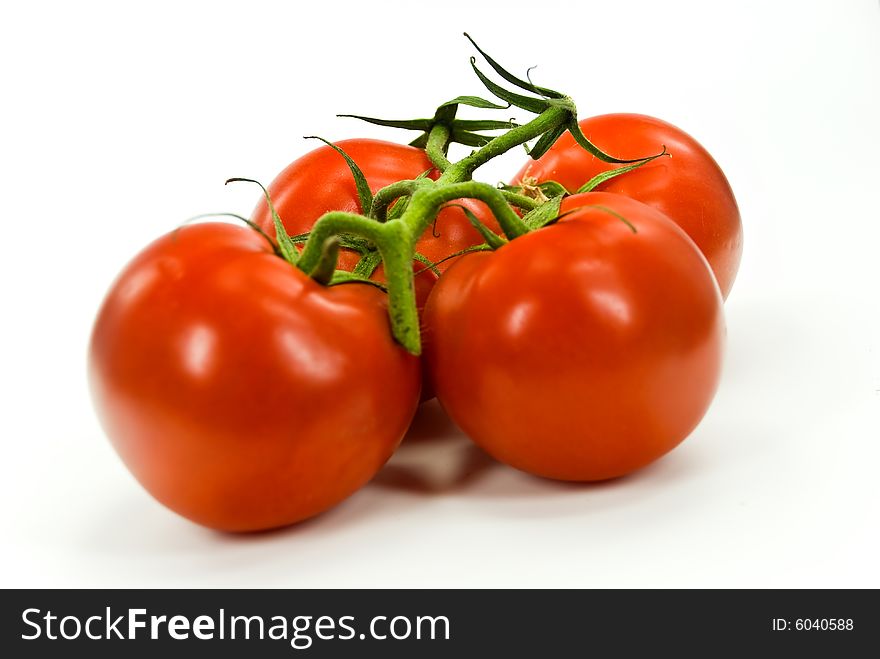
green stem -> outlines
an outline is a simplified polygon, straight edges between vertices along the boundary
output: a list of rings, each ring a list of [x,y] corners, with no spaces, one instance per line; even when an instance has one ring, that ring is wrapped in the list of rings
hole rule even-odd
[[[413,228],[419,236],[436,214],[437,210],[443,204],[457,199],[468,198],[478,199],[487,205],[494,215],[505,234],[511,239],[521,236],[528,232],[528,228],[506,201],[502,192],[490,184],[473,181],[464,181],[440,186],[436,184],[431,190],[425,190],[423,194],[414,196],[411,203],[411,209],[419,203],[420,209],[412,211],[414,215],[420,210],[423,218],[428,218],[423,226],[416,224]],[[427,212],[421,211],[421,206],[428,208]]]
[[[329,212],[320,218],[313,227],[299,260],[297,266],[311,276],[323,261],[327,241],[340,233],[354,234],[367,239],[377,246],[383,260],[388,292],[389,314],[394,335],[407,351],[415,355],[421,354],[419,322],[414,289],[412,261],[418,233],[413,234],[411,227],[415,224],[421,224],[421,220],[403,220],[407,216],[383,224],[357,214],[341,212]],[[413,199],[418,198],[419,192],[415,192]],[[425,228],[431,219],[424,222]]]
[[[400,344],[413,355],[421,354],[420,326],[415,295],[413,261],[415,245],[419,233],[413,234],[409,223],[402,218],[380,225],[384,231],[383,240],[376,241],[383,262],[388,294],[388,307],[393,334]]]
[[[529,229],[507,202],[531,210],[538,202],[514,193],[506,193],[489,184],[472,181],[471,177],[475,169],[489,160],[517,146],[566,124],[571,120],[571,109],[565,105],[556,105],[544,111],[530,122],[494,138],[490,142],[459,162],[450,163],[444,152],[451,135],[448,127],[438,122],[431,130],[426,148],[432,163],[443,172],[437,182],[425,179],[395,183],[377,192],[370,211],[376,218],[383,219],[391,202],[402,196],[409,196],[408,206],[400,217],[383,223],[353,213],[329,212],[317,221],[299,259],[298,266],[309,274],[320,262],[325,240],[342,232],[370,240],[378,249],[383,261],[389,299],[389,312],[394,336],[405,349],[416,356],[422,352],[412,266],[416,243],[445,203],[464,198],[478,199],[489,207],[505,234],[512,239],[527,233]]]
[[[537,200],[537,199],[505,190],[499,190],[507,202],[515,207],[529,211],[533,210],[543,203]]]
[[[378,249],[383,261],[389,299],[389,312],[394,336],[406,350],[415,355],[421,354],[420,330],[415,295],[412,263],[417,240],[432,222],[443,204],[462,198],[475,198],[486,204],[493,213],[505,234],[512,239],[528,232],[528,228],[508,204],[502,191],[489,184],[475,181],[447,182],[444,186],[425,178],[413,189],[407,209],[400,218],[383,223],[352,213],[330,212],[321,217],[314,225],[297,264],[306,273],[312,273],[321,261],[324,245],[328,238],[341,233],[353,234],[370,240]]]
[[[369,215],[381,221],[385,221],[387,214],[388,208],[393,201],[401,197],[412,194],[419,185],[419,181],[415,180],[403,180],[391,184],[378,190],[374,196],[371,208],[369,210]]]
[[[571,108],[564,106],[552,106],[543,112],[531,121],[494,138],[484,146],[467,157],[453,164],[445,170],[438,183],[456,182],[469,180],[475,170],[481,165],[513,148],[571,121]]]
[[[452,165],[446,156],[451,135],[451,131],[447,125],[441,123],[437,123],[431,128],[425,148],[426,154],[436,168],[441,172],[445,171]]]
[[[307,274],[312,273],[321,260],[325,242],[333,236],[343,233],[348,233],[363,237],[377,245],[385,240],[384,225],[358,214],[337,211],[327,213],[314,225],[298,261],[297,266]]]
[[[340,243],[340,238],[335,235],[326,239],[323,244],[320,258],[314,269],[308,275],[317,282],[324,285],[329,284],[334,275],[338,258]]]

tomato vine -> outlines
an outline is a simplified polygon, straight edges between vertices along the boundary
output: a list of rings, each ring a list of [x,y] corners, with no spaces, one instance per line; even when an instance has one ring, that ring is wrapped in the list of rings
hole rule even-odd
[[[357,181],[364,214],[334,211],[326,213],[314,225],[300,255],[288,259],[309,275],[325,280],[339,246],[334,236],[357,236],[375,246],[384,264],[392,330],[396,339],[412,354],[421,354],[421,341],[414,289],[412,262],[416,254],[416,242],[446,203],[461,199],[476,199],[487,205],[507,238],[514,239],[554,219],[559,200],[539,223],[527,223],[513,208],[533,212],[554,199],[542,201],[509,189],[504,189],[471,179],[476,169],[492,159],[516,147],[535,141],[529,152],[534,160],[544,154],[563,133],[569,132],[578,144],[604,162],[627,165],[629,169],[664,155],[667,151],[634,159],[620,159],[604,152],[589,141],[578,128],[576,104],[569,96],[518,78],[506,70],[465,35],[494,71],[507,82],[532,94],[528,96],[510,90],[492,81],[477,67],[476,58],[471,57],[471,67],[489,91],[508,105],[501,105],[476,97],[462,96],[440,105],[432,119],[385,120],[355,115],[346,115],[384,126],[423,131],[413,144],[424,148],[429,159],[441,174],[435,181],[427,177],[395,182],[379,190],[368,201],[363,192],[365,185],[354,164],[349,163]],[[456,111],[461,104],[490,110],[514,106],[538,115],[522,125],[509,121],[456,119]],[[457,142],[477,148],[467,156],[456,162],[448,160],[449,145]],[[282,224],[276,220],[275,225],[280,245],[288,240]],[[401,204],[405,200],[405,209],[396,217],[389,217],[389,207]],[[487,136],[482,131],[506,129],[501,135]]]

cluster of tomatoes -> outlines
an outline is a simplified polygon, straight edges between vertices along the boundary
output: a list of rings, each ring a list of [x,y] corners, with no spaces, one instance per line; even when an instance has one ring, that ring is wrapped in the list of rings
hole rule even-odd
[[[343,153],[356,164],[372,195],[396,182],[443,178],[423,148],[358,138],[315,149],[287,167],[267,189],[276,214],[261,200],[246,226],[218,222],[187,224],[158,239],[134,258],[117,279],[99,312],[89,349],[92,392],[103,426],[128,468],[153,496],[179,514],[211,528],[235,531],[267,529],[303,520],[337,504],[372,478],[401,442],[420,402],[434,395],[466,434],[499,461],[542,477],[583,481],[615,478],[647,465],[680,443],[704,416],[718,383],[724,334],[722,305],[737,272],[742,240],[740,217],[731,189],[715,161],[696,141],[674,126],[647,116],[616,114],[582,120],[579,128],[595,146],[622,159],[637,159],[665,148],[669,156],[643,163],[579,195],[582,184],[617,167],[586,151],[568,132],[512,179],[513,190],[540,206],[548,189],[566,190],[553,222],[514,237],[504,235],[486,205],[470,198],[442,208],[415,244],[412,276],[421,324],[422,356],[410,354],[392,334],[383,266],[367,242],[341,241],[335,268],[364,275],[341,283],[306,273],[279,255],[279,220],[286,236],[306,236],[326,212],[365,213],[363,191]],[[499,236],[486,246],[486,227]]]

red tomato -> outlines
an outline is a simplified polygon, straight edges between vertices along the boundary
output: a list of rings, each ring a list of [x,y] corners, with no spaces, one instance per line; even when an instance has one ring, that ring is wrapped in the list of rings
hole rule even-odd
[[[442,277],[430,295],[424,318],[430,334],[427,361],[438,399],[454,421],[480,446],[497,459],[532,474],[563,480],[586,481],[614,478],[645,466],[676,446],[693,430],[706,411],[718,383],[724,333],[721,295],[704,257],[682,230],[658,211],[622,195],[592,193],[585,201],[616,211],[636,227],[636,234],[616,216],[597,208],[582,208],[558,223],[517,238],[496,251],[466,255]]]
[[[293,162],[278,175],[268,189],[274,205],[287,231],[293,235],[307,232],[324,213],[332,211],[362,212],[353,176],[343,157],[329,146],[323,145]],[[424,151],[410,146],[369,139],[351,139],[335,143],[351,157],[363,172],[372,192],[400,180],[413,179],[434,168]],[[460,208],[449,207],[440,212],[434,225],[425,230],[415,249],[433,263],[464,249],[484,242]],[[274,224],[265,200],[261,199],[250,218],[274,238]],[[500,233],[500,229],[486,206],[476,200],[463,200],[461,204],[468,207],[490,228]],[[359,259],[355,253],[345,250],[340,254],[339,269],[352,270]],[[452,264],[447,260],[437,267],[442,272]],[[437,178],[437,171],[432,171],[431,178]]]
[[[93,397],[104,428],[129,470],[156,499],[180,514],[202,525],[228,531],[252,531],[287,525],[324,511],[356,491],[385,463],[405,433],[419,399],[419,361],[396,344],[391,337],[384,294],[375,287],[357,283],[325,288],[274,254],[266,240],[251,230],[226,224],[210,223],[182,227],[151,244],[126,267],[106,297],[94,327],[90,348],[90,372]]]
[[[739,210],[729,183],[714,159],[696,140],[675,126],[648,116],[633,114],[609,114],[582,120],[579,124],[586,137],[605,152],[620,158],[636,158],[656,154],[665,145],[672,157],[664,157],[601,184],[596,190],[622,194],[647,204],[661,211],[683,228],[705,255],[711,266],[725,299],[732,287],[741,259],[743,234]],[[517,174],[516,181],[529,177],[545,180],[555,180],[573,192],[597,174],[619,166],[600,161],[575,143],[571,135],[567,132],[539,161],[531,161]]]

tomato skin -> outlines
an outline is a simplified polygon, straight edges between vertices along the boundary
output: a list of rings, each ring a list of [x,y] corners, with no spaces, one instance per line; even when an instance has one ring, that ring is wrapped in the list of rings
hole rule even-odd
[[[561,480],[590,481],[619,477],[647,465],[675,447],[694,429],[711,402],[719,379],[724,331],[721,294],[704,257],[682,230],[656,210],[621,195],[592,193],[587,201],[617,211],[638,228],[636,235],[619,219],[600,209],[583,207],[556,224],[515,239],[495,252],[466,255],[439,280],[428,301],[424,318],[431,334],[427,361],[437,397],[452,419],[480,446],[498,460],[532,474]]]
[[[607,153],[620,158],[639,158],[659,153],[664,144],[672,157],[663,157],[603,183],[595,190],[621,194],[638,200],[661,211],[685,230],[709,260],[725,300],[731,289],[741,261],[743,235],[740,213],[731,188],[723,172],[709,153],[692,137],[673,125],[649,116],[619,113],[591,117],[578,122],[585,136]],[[516,177],[517,183],[526,177],[558,181],[572,193],[597,174],[620,166],[600,161],[576,144],[570,133],[565,133],[544,156],[525,165]]]
[[[268,188],[273,204],[289,234],[294,235],[307,232],[324,213],[331,211],[362,212],[354,179],[344,158],[329,146],[323,145],[294,161],[279,174]],[[436,179],[438,174],[423,150],[410,146],[370,139],[350,139],[334,143],[351,157],[363,172],[372,192],[400,180],[414,179],[431,169],[430,177]],[[465,248],[485,242],[460,208],[450,207],[442,210],[433,226],[427,228],[418,242],[415,250],[434,263]],[[274,224],[266,202],[261,199],[251,216],[252,220],[271,236],[275,236]],[[467,207],[494,231],[501,233],[494,217],[485,205],[475,200],[462,200],[460,204]],[[342,250],[339,262],[339,269],[352,270],[359,259],[354,252]],[[438,264],[441,273],[452,264],[448,261]]]
[[[324,511],[364,485],[388,459],[406,431],[419,399],[420,363],[391,339],[384,292],[363,283],[324,288],[272,253],[267,241],[252,230],[221,223],[187,225],[153,242],[126,267],[106,297],[93,330],[89,358],[91,388],[98,414],[111,442],[135,477],[158,501],[192,521],[222,531],[254,531],[290,524]],[[377,372],[382,374],[382,387],[375,384]]]

